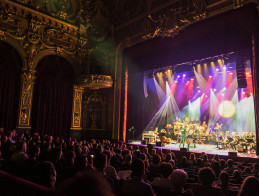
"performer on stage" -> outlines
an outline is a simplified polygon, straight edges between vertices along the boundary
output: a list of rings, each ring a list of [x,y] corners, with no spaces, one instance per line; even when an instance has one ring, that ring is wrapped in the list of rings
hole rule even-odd
[[[180,130],[181,138],[179,146],[179,148],[181,148],[181,144],[183,144],[183,149],[184,147],[186,135],[186,131],[185,124],[183,124]]]
[[[220,126],[219,123],[215,123],[217,124],[215,125],[214,129],[216,133],[217,134],[221,132],[222,123]]]

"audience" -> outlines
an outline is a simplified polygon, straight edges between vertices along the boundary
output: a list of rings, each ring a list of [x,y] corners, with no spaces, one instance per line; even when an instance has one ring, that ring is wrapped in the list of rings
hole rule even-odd
[[[225,167],[225,159],[220,159],[218,155],[211,157],[204,153],[197,159],[194,153],[191,153],[188,161],[186,156],[180,156],[179,163],[174,153],[169,150],[153,149],[149,155],[150,149],[120,142],[112,142],[108,140],[92,140],[90,141],[67,138],[67,139],[45,135],[41,136],[37,133],[32,133],[31,135],[27,132],[18,134],[14,129],[7,134],[0,132],[0,168],[9,173],[28,180],[53,190],[57,193],[68,195],[73,195],[78,193],[93,195],[170,195],[207,195],[211,196],[216,195],[236,195],[241,186],[240,195],[251,195],[251,191],[256,195],[256,187],[258,187],[258,182],[259,164],[241,163],[235,163],[230,158],[227,162],[227,167]]]
[[[242,184],[240,191],[238,196],[251,196],[255,195],[253,196],[259,195],[259,182],[257,178],[253,176],[250,176],[246,178]]]

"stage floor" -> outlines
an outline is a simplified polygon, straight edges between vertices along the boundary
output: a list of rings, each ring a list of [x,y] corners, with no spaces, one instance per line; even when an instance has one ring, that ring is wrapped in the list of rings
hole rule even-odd
[[[192,148],[192,145],[189,149],[189,152],[197,153],[201,153],[204,152],[207,154],[216,154],[226,156],[228,156],[229,151],[230,152],[236,152],[236,151],[229,149],[221,150],[223,149],[218,149],[216,145],[204,144],[196,144],[196,148]],[[155,147],[155,148],[170,149],[168,150],[180,151],[179,146],[179,144],[164,144],[166,145],[162,147],[156,146]],[[252,158],[259,158],[259,156],[256,155],[256,153],[243,153],[237,152],[237,156],[239,157]],[[132,141],[132,144],[143,146],[147,146],[141,144],[141,141]],[[184,146],[187,147],[187,144]],[[156,143],[152,144],[155,145],[155,144]]]

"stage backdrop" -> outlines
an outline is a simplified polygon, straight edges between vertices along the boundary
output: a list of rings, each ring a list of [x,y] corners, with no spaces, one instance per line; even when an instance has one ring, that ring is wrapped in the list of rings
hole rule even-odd
[[[34,88],[31,120],[32,126],[32,131],[37,131],[41,134],[50,134],[56,136],[60,136],[64,137],[69,134],[71,119],[72,107],[73,91],[74,73],[72,68],[70,64],[64,59],[60,57],[56,56],[47,56],[39,62],[37,67],[35,88]]]

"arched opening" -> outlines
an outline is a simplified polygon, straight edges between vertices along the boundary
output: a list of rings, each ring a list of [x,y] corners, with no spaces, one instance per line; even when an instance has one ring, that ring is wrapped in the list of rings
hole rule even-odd
[[[0,42],[0,60],[1,58],[0,65],[0,127],[7,131],[12,130],[10,129],[15,129],[17,124],[18,110],[20,91],[20,80],[21,68],[23,63],[21,57],[15,48],[4,42]]]
[[[73,91],[74,73],[72,67],[65,59],[58,56],[51,55],[42,59],[39,63],[36,70],[36,81],[33,94],[32,113],[31,121],[32,127],[32,131],[36,131],[42,134],[47,134],[57,136],[61,136],[65,137],[70,127],[71,121],[72,105],[73,95]]]

